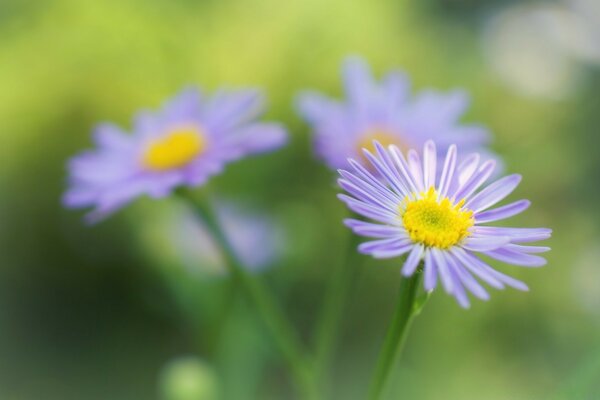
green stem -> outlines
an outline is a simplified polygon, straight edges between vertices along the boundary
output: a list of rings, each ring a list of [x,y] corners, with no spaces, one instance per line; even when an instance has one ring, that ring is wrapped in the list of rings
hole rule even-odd
[[[387,381],[402,350],[409,329],[416,312],[415,301],[422,274],[418,271],[410,277],[402,277],[400,284],[400,291],[393,321],[388,329],[383,346],[381,350],[374,375],[371,383],[369,395],[370,400],[379,400],[383,394]]]
[[[344,310],[344,305],[353,282],[357,263],[352,261],[357,254],[357,247],[360,240],[357,235],[349,234],[347,241],[347,249],[336,265],[331,275],[323,306],[317,320],[316,345],[317,362],[316,369],[316,374],[319,378],[324,391],[328,393],[329,371],[334,353],[336,349],[335,344],[336,344]]]
[[[259,280],[249,274],[239,259],[216,218],[209,204],[205,199],[201,200],[193,196],[187,191],[182,190],[177,192],[190,203],[221,249],[228,268],[233,277],[238,283],[259,314],[266,326],[270,331],[289,367],[294,382],[304,399],[316,399],[317,395],[314,386],[311,365],[308,359],[304,357],[302,347],[297,333],[288,321],[274,299]]]

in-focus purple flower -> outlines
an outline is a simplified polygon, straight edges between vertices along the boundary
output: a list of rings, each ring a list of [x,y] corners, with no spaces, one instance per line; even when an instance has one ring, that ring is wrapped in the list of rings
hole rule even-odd
[[[366,62],[362,58],[351,57],[344,62],[342,72],[346,99],[341,103],[315,92],[306,92],[299,95],[297,105],[300,113],[312,126],[314,132],[316,152],[332,168],[346,168],[348,156],[366,165],[361,149],[366,148],[372,150],[372,141],[377,141],[385,145],[395,144],[403,151],[413,148],[420,148],[428,140],[434,140],[440,149],[445,151],[451,144],[456,144],[465,151],[479,153],[486,158],[492,155],[486,147],[490,138],[489,132],[482,125],[468,124],[460,124],[459,120],[469,106],[469,99],[466,93],[461,90],[444,93],[432,90],[425,90],[411,97],[408,77],[399,71],[391,71],[379,82],[375,81]]]
[[[286,133],[281,125],[273,123],[262,123],[254,120],[264,111],[264,98],[258,90],[219,91],[210,97],[202,95],[198,89],[188,88],[166,103],[159,112],[142,111],[135,117],[132,136],[111,124],[100,124],[93,135],[97,148],[74,157],[69,164],[70,186],[64,197],[64,204],[69,207],[95,207],[88,216],[91,221],[97,221],[144,194],[154,198],[160,198],[168,195],[178,186],[198,186],[204,184],[209,177],[222,171],[226,164],[253,153],[269,151],[282,146],[286,140]]]
[[[548,247],[532,246],[528,243],[550,238],[551,230],[543,228],[520,228],[487,226],[486,224],[508,218],[524,211],[531,204],[527,199],[490,209],[513,191],[522,179],[517,174],[504,177],[484,187],[495,167],[495,160],[489,160],[481,164],[479,155],[475,153],[458,162],[456,145],[450,146],[440,169],[435,165],[440,162],[434,142],[427,141],[422,154],[410,149],[406,158],[395,144],[385,148],[378,142],[374,143],[375,152],[363,151],[372,166],[371,171],[350,158],[352,171],[340,170],[339,184],[350,195],[342,194],[338,196],[355,212],[376,222],[372,223],[349,218],[345,222],[356,234],[377,239],[359,245],[359,252],[379,258],[391,258],[408,254],[401,271],[405,277],[414,274],[422,259],[424,263],[424,288],[429,291],[436,287],[438,279],[447,292],[455,297],[461,306],[469,307],[468,292],[486,301],[490,296],[476,278],[495,288],[501,289],[507,286],[522,290],[528,289],[525,284],[494,269],[477,256],[479,254],[517,266],[534,267],[545,265],[546,259],[534,254],[549,251]]]

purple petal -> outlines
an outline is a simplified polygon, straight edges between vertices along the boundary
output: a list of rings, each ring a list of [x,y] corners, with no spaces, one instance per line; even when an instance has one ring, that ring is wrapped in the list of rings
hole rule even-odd
[[[391,154],[396,166],[399,170],[401,175],[404,177],[406,186],[410,192],[418,192],[417,186],[415,182],[415,177],[410,174],[409,168],[407,163],[402,153],[398,147],[394,145],[390,146]]]
[[[532,242],[547,239],[551,236],[551,230],[546,228],[518,228],[498,227],[476,226],[472,228],[472,232],[477,234],[484,235],[504,236],[508,236],[511,238],[511,242],[516,243]]]
[[[358,248],[359,252],[366,254],[371,254],[378,258],[386,258],[398,256],[410,251],[412,244],[408,239],[389,238],[385,239],[375,240],[360,244]]]
[[[481,279],[492,286],[497,288],[502,289],[504,284],[519,290],[525,291],[529,290],[526,284],[502,273],[494,269],[469,252],[463,250],[458,248],[453,248],[453,254],[462,261],[464,266]]]
[[[363,176],[361,171],[357,171],[358,176],[350,172],[343,170],[338,170],[338,173],[345,179],[357,186],[363,187],[365,191],[370,192],[390,202],[398,204],[403,200],[396,194],[371,176]]]
[[[455,145],[451,145],[448,150],[446,156],[443,168],[439,186],[439,193],[441,198],[446,197],[448,191],[453,178],[456,165],[457,154],[457,150]]]
[[[201,94],[199,89],[194,87],[189,87],[184,89],[177,95],[173,98],[167,101],[163,106],[161,113],[163,119],[170,124],[179,124],[183,123],[187,124],[191,121],[196,121],[200,118],[201,100]]]
[[[490,210],[474,215],[477,223],[485,223],[492,222],[508,218],[518,214],[526,210],[530,206],[531,202],[527,200],[521,200]]]
[[[384,209],[371,205],[361,202],[353,198],[343,194],[339,194],[338,198],[347,204],[350,209],[366,217],[380,222],[387,223],[396,220],[397,216]]]
[[[221,139],[222,146],[234,146],[236,150],[241,152],[241,155],[271,151],[281,147],[287,142],[287,134],[285,128],[279,124],[273,123],[254,123],[238,128],[231,132],[225,137]]]
[[[346,219],[344,222],[346,226],[350,227],[353,231],[355,233],[362,236],[377,238],[406,237],[406,231],[400,227],[396,226],[383,225],[370,223],[353,219]]]
[[[425,266],[424,267],[424,287],[427,292],[434,289],[436,285],[437,281],[437,275],[436,266],[435,266],[432,258],[432,254],[430,250],[425,250],[424,255]]]
[[[457,189],[456,193],[450,195],[455,199],[460,200],[468,198],[474,192],[490,177],[494,170],[496,164],[496,160],[489,160],[480,166],[479,170]]]
[[[408,256],[404,265],[402,269],[402,274],[405,276],[411,276],[414,272],[418,266],[422,256],[424,252],[424,246],[420,244],[415,244],[412,250]]]
[[[363,59],[356,57],[349,57],[344,61],[342,72],[346,94],[352,104],[361,109],[365,109],[369,101],[372,97],[372,93],[374,84],[368,64]]]
[[[386,100],[383,106],[387,108],[387,115],[393,115],[399,107],[402,107],[403,103],[406,101],[409,94],[410,84],[408,77],[404,74],[393,70],[384,77],[382,87]]]
[[[470,236],[465,239],[461,245],[461,247],[471,251],[480,252],[494,250],[503,246],[510,242],[510,237],[506,236]]]
[[[449,294],[453,294],[455,286],[449,267],[446,260],[444,256],[440,250],[433,247],[430,251],[433,257],[433,260],[437,269],[439,273],[440,279],[446,292]]]
[[[522,179],[521,175],[513,174],[500,179],[487,187],[469,200],[465,205],[465,207],[472,210],[476,213],[486,209],[502,200],[512,192],[518,185]]]
[[[437,155],[435,143],[430,140],[425,143],[423,151],[423,160],[424,186],[424,190],[428,190],[430,187],[435,187],[437,170],[436,167]]]
[[[202,119],[208,131],[220,134],[254,118],[263,113],[265,100],[263,95],[259,90],[253,89],[245,89],[232,91],[221,90],[216,93],[209,102],[203,112]]]
[[[388,248],[378,250],[371,253],[372,256],[377,259],[382,259],[393,258],[401,256],[411,251],[414,245],[410,241],[406,241],[401,243],[400,242],[393,246],[389,246]]]
[[[132,137],[128,135],[115,125],[108,123],[104,123],[97,126],[94,131],[94,141],[99,147],[114,151],[125,151],[131,148],[132,144],[133,144]]]
[[[464,184],[468,179],[472,177],[476,170],[479,165],[480,159],[480,155],[477,153],[473,153],[463,159],[463,160],[459,165],[457,169],[457,180],[460,185]]]
[[[525,246],[514,244],[509,244],[505,246],[506,249],[513,250],[518,252],[527,253],[542,253],[546,252],[550,250],[550,247],[542,246]]]
[[[386,209],[391,212],[396,212],[397,207],[397,203],[393,203],[389,201],[385,201],[381,200],[379,196],[374,195],[352,183],[344,179],[338,179],[338,183],[340,187],[353,196],[357,199],[364,202],[378,206],[382,208]]]
[[[296,105],[299,112],[304,118],[313,123],[317,123],[327,118],[330,112],[331,107],[337,106],[338,105],[326,97],[316,92],[310,91],[306,91],[301,93],[297,96]]]
[[[470,302],[466,292],[458,275],[454,269],[450,268],[449,271],[450,276],[453,282],[453,290],[452,294],[455,298],[461,307],[467,309],[470,307]]]
[[[415,184],[418,191],[424,191],[426,190],[423,183],[424,177],[422,167],[422,163],[420,158],[418,154],[414,149],[410,149],[407,154],[407,160],[409,169],[411,174],[414,179]]]
[[[367,150],[363,148],[363,152],[369,161],[381,175],[392,188],[400,195],[404,196],[408,194],[407,190],[401,181],[397,180],[394,176],[392,171],[379,159],[372,154]]]
[[[467,290],[468,290],[480,299],[485,300],[489,300],[490,297],[488,293],[483,287],[482,285],[478,283],[476,279],[474,279],[472,275],[461,266],[459,261],[450,253],[448,256],[449,265],[457,278],[461,281]]]
[[[483,253],[493,258],[510,264],[527,267],[540,267],[546,264],[547,262],[544,258],[537,256],[526,254],[521,253],[517,251],[504,248],[494,250],[485,252]]]
[[[496,278],[494,274],[482,267],[483,262],[482,262],[474,256],[460,248],[455,247],[450,250],[451,253],[456,259],[459,262],[472,273],[478,277],[489,285],[497,289],[503,289],[504,287],[502,281]]]

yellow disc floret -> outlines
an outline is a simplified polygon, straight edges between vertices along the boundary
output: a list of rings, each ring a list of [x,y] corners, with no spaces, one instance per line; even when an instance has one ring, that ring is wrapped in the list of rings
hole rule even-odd
[[[158,171],[162,171],[181,167],[187,164],[205,150],[206,146],[206,141],[204,136],[198,128],[192,127],[186,127],[173,130],[164,138],[153,142],[148,146],[143,156],[143,165],[150,170]]]
[[[455,204],[447,197],[439,198],[438,194],[432,186],[427,192],[423,192],[416,196],[414,200],[407,198],[400,208],[403,224],[411,239],[426,246],[446,249],[457,244],[470,234],[468,230],[474,223],[473,212],[462,210],[464,199]]]

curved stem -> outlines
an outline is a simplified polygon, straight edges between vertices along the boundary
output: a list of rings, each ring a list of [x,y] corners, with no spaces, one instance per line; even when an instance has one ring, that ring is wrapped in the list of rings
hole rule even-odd
[[[371,400],[377,400],[381,398],[388,379],[401,352],[409,329],[416,312],[415,301],[421,279],[421,273],[417,272],[410,277],[402,277],[400,284],[400,291],[393,321],[388,329],[383,346],[381,350],[374,375],[371,384],[368,398]]]
[[[317,397],[309,361],[304,355],[297,333],[288,321],[274,299],[259,280],[249,274],[237,256],[232,246],[217,220],[208,202],[192,196],[188,191],[181,190],[177,192],[190,203],[211,234],[223,253],[228,269],[258,312],[264,323],[271,333],[289,367],[294,382],[298,389],[302,393],[302,397],[308,399],[316,399]]]

